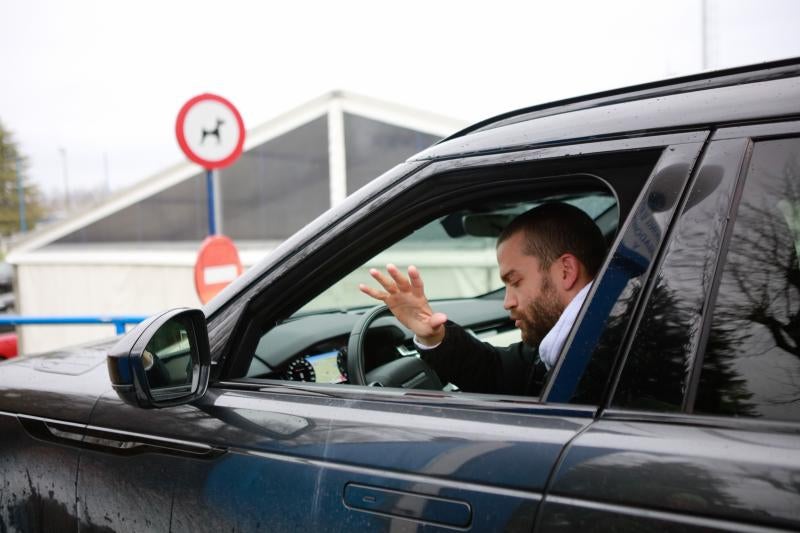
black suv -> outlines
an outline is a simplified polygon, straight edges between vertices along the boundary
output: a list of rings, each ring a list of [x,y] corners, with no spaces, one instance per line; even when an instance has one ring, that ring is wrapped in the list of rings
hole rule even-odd
[[[382,175],[304,228],[225,290],[203,310],[176,309],[149,319],[118,341],[10,361],[0,365],[0,530],[237,531],[451,530],[558,531],[730,530],[800,530],[800,60],[789,60],[617,90],[509,113],[461,131]],[[445,380],[440,387],[418,356],[409,332],[357,290],[371,266],[416,264],[422,272],[435,307],[488,343],[508,343],[520,337],[503,308],[503,290],[495,264],[495,237],[513,215],[552,199],[576,205],[597,221],[610,249],[557,363],[536,396],[470,393]]]

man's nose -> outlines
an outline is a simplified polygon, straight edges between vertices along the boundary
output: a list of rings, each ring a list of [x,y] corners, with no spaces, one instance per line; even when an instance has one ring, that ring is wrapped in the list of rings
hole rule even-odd
[[[517,306],[517,302],[515,297],[511,294],[509,290],[506,289],[503,303],[504,309],[509,310]]]

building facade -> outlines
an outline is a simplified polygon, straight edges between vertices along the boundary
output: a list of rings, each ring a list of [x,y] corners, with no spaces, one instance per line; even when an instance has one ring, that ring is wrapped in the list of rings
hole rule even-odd
[[[11,250],[7,260],[15,266],[16,311],[22,315],[148,315],[170,307],[201,305],[194,288],[193,269],[200,243],[208,234],[209,213],[205,169],[185,161],[118,193],[97,207],[33,233]],[[215,173],[217,230],[235,241],[245,268],[253,264],[290,235],[372,179],[445,136],[465,126],[464,122],[342,91],[332,91],[247,132],[244,154],[232,165]],[[33,353],[112,335],[111,326],[19,326],[21,352]]]

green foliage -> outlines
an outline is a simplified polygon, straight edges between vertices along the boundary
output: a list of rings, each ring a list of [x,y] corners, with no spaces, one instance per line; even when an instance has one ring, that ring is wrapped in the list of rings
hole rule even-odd
[[[41,203],[39,190],[35,185],[28,182],[26,175],[27,161],[20,153],[10,132],[0,123],[0,235],[9,235],[20,231],[19,208],[19,196],[17,173],[21,173],[25,202],[25,217],[28,230],[32,229],[43,216],[43,209]]]

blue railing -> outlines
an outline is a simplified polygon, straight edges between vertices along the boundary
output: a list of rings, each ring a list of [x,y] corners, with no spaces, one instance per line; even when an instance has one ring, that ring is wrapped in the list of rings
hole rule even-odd
[[[92,324],[114,324],[116,329],[117,334],[125,333],[125,325],[139,323],[148,317],[131,315],[123,316],[32,316],[10,315],[0,315],[0,325],[59,325]]]

